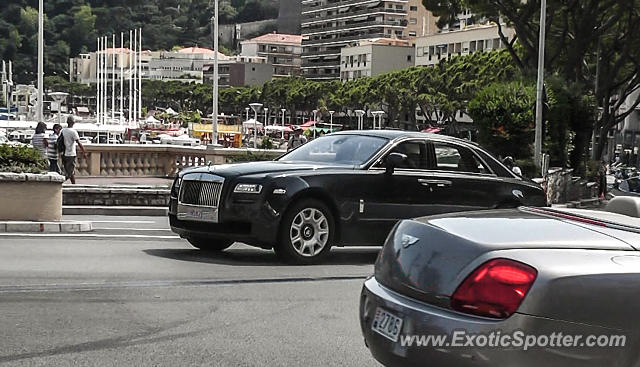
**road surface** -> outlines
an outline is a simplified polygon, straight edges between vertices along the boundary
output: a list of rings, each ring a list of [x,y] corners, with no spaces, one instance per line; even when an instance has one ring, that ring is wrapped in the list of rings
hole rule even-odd
[[[168,230],[167,218],[159,217],[64,217],[94,221],[94,233],[61,235],[0,235],[0,326],[3,336],[0,340],[0,364],[23,366],[95,365],[100,366],[181,366],[186,365],[233,366],[377,366],[364,345],[358,322],[358,299],[362,281],[372,273],[378,248],[336,249],[326,264],[314,266],[291,266],[278,263],[272,252],[237,244],[221,254],[204,253],[191,247]]]

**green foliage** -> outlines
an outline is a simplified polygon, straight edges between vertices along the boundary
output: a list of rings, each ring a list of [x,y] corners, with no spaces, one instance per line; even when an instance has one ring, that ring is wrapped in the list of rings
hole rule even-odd
[[[267,136],[264,136],[259,144],[260,148],[263,149],[272,149],[275,147],[271,138]]]
[[[0,172],[31,173],[45,173],[47,170],[47,163],[40,151],[35,148],[29,146],[2,144],[0,147]]]
[[[123,32],[139,27],[143,28],[143,45],[144,49],[169,50],[176,46],[195,46],[212,47],[212,41],[210,21],[213,14],[214,2],[209,0],[114,0],[108,1],[86,0],[46,0],[45,4],[45,75],[61,76],[68,79],[69,58],[85,52],[95,51],[97,36]],[[37,31],[38,19],[37,2],[22,0],[1,0],[0,5],[0,59],[13,60],[15,73],[14,78],[18,83],[30,83],[36,79],[37,61]],[[272,19],[277,18],[279,3],[275,0],[229,0],[220,2],[219,11],[221,24]],[[233,53],[228,49],[221,49],[225,53]]]
[[[531,146],[533,142],[535,125],[534,117],[535,101],[535,86],[531,83],[519,81],[495,83],[483,88],[469,104],[469,113],[478,128],[478,142],[498,155],[505,156],[512,156],[516,158],[525,158],[531,156]]]
[[[245,154],[239,155],[235,155],[229,158],[230,162],[231,163],[251,162],[262,161],[268,161],[273,160],[273,156],[263,153],[254,153],[247,151],[247,153]]]

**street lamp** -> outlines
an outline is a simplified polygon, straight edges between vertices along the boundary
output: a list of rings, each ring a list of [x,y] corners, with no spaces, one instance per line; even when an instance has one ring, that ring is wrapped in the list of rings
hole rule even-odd
[[[58,123],[61,124],[61,110],[62,102],[67,98],[68,94],[69,93],[59,92],[53,92],[48,94],[58,105]]]
[[[249,112],[250,108],[249,107],[245,107],[245,113],[246,117],[245,121],[248,121],[249,119]]]
[[[332,134],[333,130],[333,116],[335,112],[336,111],[329,111],[330,117],[330,131]]]
[[[281,108],[282,116],[282,127],[284,127],[285,123],[286,111],[287,110],[283,108],[282,110]]]
[[[384,111],[373,111],[372,114],[374,116],[374,120],[373,129],[376,129],[376,117],[378,120],[378,129],[382,129],[382,116],[384,113]]]
[[[536,110],[535,140],[534,141],[534,162],[537,167],[541,167],[542,143],[542,133],[543,97],[544,81],[545,47],[546,17],[546,0],[542,0],[541,3],[539,42],[538,68],[537,85]]]
[[[258,113],[260,109],[264,105],[261,103],[252,103],[249,105],[254,112],[254,148],[257,148],[257,123]]]
[[[36,113],[38,122],[42,122],[44,119],[43,113],[44,101],[43,93],[44,87],[43,77],[44,75],[44,11],[43,0],[39,0],[38,27],[38,57],[37,68],[38,72],[37,81],[38,85],[37,100],[37,109]]]
[[[212,124],[213,130],[212,143],[217,145],[218,139],[218,97],[219,79],[218,60],[219,44],[218,25],[219,19],[218,0],[214,0],[215,5],[214,5],[213,28],[214,51],[213,82],[213,119]]]
[[[365,111],[363,110],[356,110],[355,112],[358,118],[358,129],[361,130],[363,129],[363,117],[365,113]]]
[[[314,140],[316,137],[316,133],[317,117],[317,110],[313,110],[314,120],[313,119],[314,123],[313,125],[314,131]]]
[[[268,110],[269,110],[268,108],[264,108],[264,123],[265,129],[268,124]]]

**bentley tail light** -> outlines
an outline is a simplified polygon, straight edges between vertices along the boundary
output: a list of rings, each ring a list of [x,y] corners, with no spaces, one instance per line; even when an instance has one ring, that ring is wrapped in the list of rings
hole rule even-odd
[[[472,272],[462,283],[453,294],[451,301],[451,307],[455,310],[466,313],[487,317],[504,319],[516,312],[537,277],[537,271],[530,266],[513,260],[505,259],[493,259],[483,264]]]

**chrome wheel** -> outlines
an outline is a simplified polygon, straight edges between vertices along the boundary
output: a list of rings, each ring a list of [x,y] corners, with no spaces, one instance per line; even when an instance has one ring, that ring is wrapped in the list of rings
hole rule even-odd
[[[317,255],[326,247],[329,240],[329,221],[322,211],[314,208],[305,208],[298,213],[292,221],[289,233],[291,243],[295,251],[300,255],[304,257],[312,257]]]

